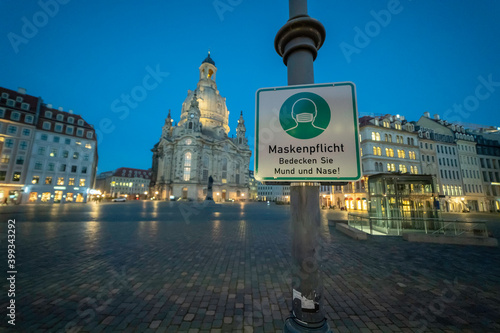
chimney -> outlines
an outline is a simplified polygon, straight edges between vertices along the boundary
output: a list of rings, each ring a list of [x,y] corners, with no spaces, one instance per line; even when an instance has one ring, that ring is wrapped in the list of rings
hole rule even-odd
[[[424,115],[424,117],[430,118],[430,113],[429,112],[425,112]]]
[[[434,114],[434,119],[436,120],[440,120],[440,118],[439,114]]]
[[[25,95],[26,93],[26,89],[21,87],[18,87],[18,93]]]
[[[405,120],[405,116],[400,116],[400,120],[403,121]]]
[[[52,109],[53,105],[51,104],[47,104],[47,108]]]
[[[58,107],[59,112],[60,111],[63,111],[63,107]]]
[[[73,114],[73,110],[71,110],[67,111],[71,114]]]

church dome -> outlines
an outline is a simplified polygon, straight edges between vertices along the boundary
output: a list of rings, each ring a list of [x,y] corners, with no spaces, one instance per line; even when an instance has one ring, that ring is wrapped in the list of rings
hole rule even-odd
[[[214,61],[210,56],[210,52],[209,52],[207,57],[206,57],[202,63],[202,64],[205,63],[209,63],[213,65],[214,66],[216,66]]]
[[[196,98],[198,102],[198,106],[200,113],[200,121],[204,129],[208,130],[213,129],[219,126],[223,127],[226,133],[229,133],[230,129],[228,125],[229,112],[226,105],[226,99],[219,94],[216,83],[216,75],[217,69],[214,62],[211,58],[209,53],[207,57],[201,65],[199,69],[200,73],[200,78],[195,91],[189,90],[188,95],[183,104],[179,126],[188,121],[188,115],[191,105],[192,99]]]

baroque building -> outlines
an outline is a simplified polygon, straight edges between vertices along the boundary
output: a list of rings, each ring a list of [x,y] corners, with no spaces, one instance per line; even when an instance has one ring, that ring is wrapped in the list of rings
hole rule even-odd
[[[42,98],[33,96],[26,93],[26,89],[20,88],[16,91],[0,87],[0,202],[17,204],[24,203],[51,203],[86,202],[88,195],[94,184],[98,160],[97,145],[94,128],[79,115],[74,114],[71,110],[67,112],[60,108],[54,109],[51,104],[45,104]]]
[[[251,153],[246,136],[246,130],[242,113],[238,121],[235,138],[227,137],[230,130],[228,122],[229,112],[226,106],[226,99],[220,95],[216,82],[217,68],[209,53],[199,68],[199,81],[195,90],[188,90],[188,94],[182,106],[180,121],[174,125],[170,110],[163,126],[160,141],[153,147],[152,176],[150,186],[150,193],[158,192],[157,199],[163,200],[172,199],[195,200],[202,200],[206,198],[209,178],[213,178],[213,197],[214,201],[239,200],[246,200],[248,196],[248,185],[249,179],[248,172]]]

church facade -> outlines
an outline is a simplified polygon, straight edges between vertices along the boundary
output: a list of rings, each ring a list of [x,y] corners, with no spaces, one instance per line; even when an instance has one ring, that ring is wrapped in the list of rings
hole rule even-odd
[[[251,153],[246,136],[246,130],[242,113],[239,118],[236,130],[236,137],[227,137],[230,130],[228,122],[229,114],[226,104],[226,99],[220,95],[216,83],[217,68],[209,53],[199,68],[200,78],[195,90],[188,90],[188,94],[182,106],[180,121],[175,126],[171,115],[170,110],[163,126],[161,136],[159,141],[152,150],[153,155],[152,164],[152,177],[150,185],[150,196],[160,200],[178,199],[185,200],[203,200],[207,197],[208,181],[211,175],[213,181],[213,199],[217,202],[231,200],[239,201],[248,199],[248,186],[249,178],[248,173]]]

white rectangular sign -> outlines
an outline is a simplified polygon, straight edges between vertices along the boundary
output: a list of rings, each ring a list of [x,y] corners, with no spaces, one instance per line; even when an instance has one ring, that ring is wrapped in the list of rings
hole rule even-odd
[[[355,85],[351,82],[323,84],[293,86],[258,89],[256,96],[255,179],[262,181],[281,181],[285,182],[296,181],[322,181],[326,182],[355,181],[362,177],[359,141],[358,119],[355,90]]]

